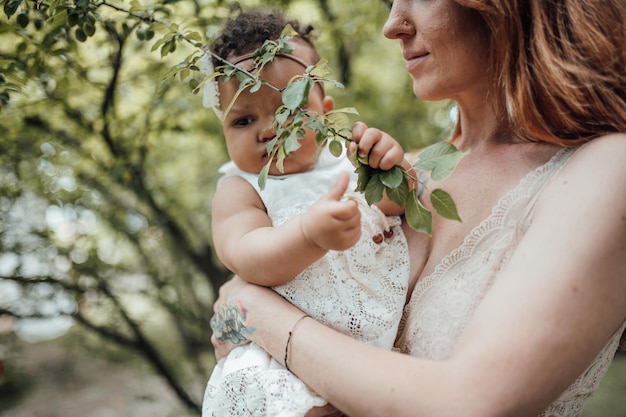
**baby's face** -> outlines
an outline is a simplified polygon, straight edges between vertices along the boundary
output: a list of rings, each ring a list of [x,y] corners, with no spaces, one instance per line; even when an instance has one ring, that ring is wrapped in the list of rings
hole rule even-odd
[[[230,158],[244,171],[258,174],[268,161],[267,142],[273,139],[275,135],[272,126],[276,110],[282,103],[282,94],[265,85],[252,94],[248,88],[240,94],[223,120],[223,129]],[[304,172],[312,168],[315,162],[316,145],[313,131],[307,130],[304,138],[300,140],[300,148],[289,155],[284,161],[284,172],[279,171],[274,160],[270,168],[269,175],[280,175]],[[293,77],[304,73],[305,69],[301,64],[291,59],[278,56],[264,67],[259,77],[280,89],[284,88]],[[332,108],[332,99],[323,96],[322,88],[316,86],[309,94],[307,110],[314,113],[321,114]],[[235,78],[219,84],[221,109],[227,109],[239,88],[239,81]],[[315,64],[312,59],[313,54],[308,46],[304,46],[302,42],[298,42],[292,54],[309,65]],[[236,64],[245,69],[252,69],[252,59]],[[235,62],[237,57],[229,57],[229,62]]]

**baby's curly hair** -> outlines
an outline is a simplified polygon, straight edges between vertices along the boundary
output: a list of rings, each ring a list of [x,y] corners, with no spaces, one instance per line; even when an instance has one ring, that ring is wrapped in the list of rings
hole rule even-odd
[[[288,23],[298,34],[298,38],[302,39],[315,51],[315,47],[312,40],[313,25],[304,25],[295,19],[289,19],[279,10],[275,9],[271,10],[253,9],[246,11],[242,11],[236,16],[228,19],[215,39],[211,46],[212,52],[225,59],[231,56],[240,56],[252,52],[260,47],[267,40],[277,40]],[[215,66],[223,65],[223,63],[213,59]]]

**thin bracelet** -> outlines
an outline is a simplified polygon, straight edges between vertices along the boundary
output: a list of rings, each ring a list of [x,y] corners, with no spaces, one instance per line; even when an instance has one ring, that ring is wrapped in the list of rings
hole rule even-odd
[[[288,338],[286,343],[285,350],[284,362],[285,366],[286,369],[291,372],[291,371],[288,365],[288,357],[291,339],[292,335],[295,331],[297,327],[301,322],[304,319],[311,316],[307,314],[305,314],[305,315],[299,318],[294,325],[292,329],[288,334]]]

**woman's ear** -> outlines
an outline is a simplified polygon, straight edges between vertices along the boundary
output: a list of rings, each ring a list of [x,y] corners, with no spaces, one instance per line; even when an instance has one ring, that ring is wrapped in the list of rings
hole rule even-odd
[[[327,112],[333,110],[335,106],[334,105],[334,100],[332,96],[324,96],[323,101],[323,106],[324,112]]]

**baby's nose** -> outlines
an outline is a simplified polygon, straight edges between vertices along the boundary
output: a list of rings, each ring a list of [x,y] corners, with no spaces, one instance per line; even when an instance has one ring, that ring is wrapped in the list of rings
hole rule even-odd
[[[270,123],[269,125],[265,127],[260,131],[259,136],[259,141],[262,142],[267,142],[274,138],[275,134],[275,133]]]

